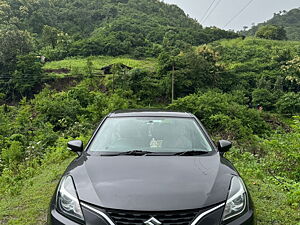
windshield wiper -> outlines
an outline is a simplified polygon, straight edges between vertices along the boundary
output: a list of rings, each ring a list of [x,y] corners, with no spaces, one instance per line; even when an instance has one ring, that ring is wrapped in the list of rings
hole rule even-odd
[[[136,150],[131,150],[129,151],[115,153],[107,154],[103,155],[106,156],[112,156],[127,155],[142,156],[144,155],[154,153],[150,151]]]
[[[208,151],[200,150],[201,151],[190,150],[188,151],[177,152],[173,155],[184,156],[191,156],[204,154],[208,153]]]

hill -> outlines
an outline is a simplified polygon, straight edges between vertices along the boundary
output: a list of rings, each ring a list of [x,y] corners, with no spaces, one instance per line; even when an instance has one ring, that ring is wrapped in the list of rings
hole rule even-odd
[[[101,68],[106,66],[119,64],[123,64],[132,68],[133,69],[144,69],[150,71],[155,71],[157,66],[157,60],[154,58],[149,58],[141,60],[138,60],[125,57],[97,56],[91,56],[93,57],[81,58],[83,57],[77,58],[67,58],[63,60],[58,61],[54,61],[46,63],[43,67],[44,71],[46,72],[48,76],[56,78],[67,76],[83,76],[87,74],[88,65],[90,62],[90,73],[94,74],[101,73]]]
[[[164,45],[172,44],[179,48],[183,48],[187,45],[198,45],[223,38],[230,38],[237,37],[237,34],[215,28],[204,28],[196,21],[188,17],[181,8],[175,5],[170,5],[157,0],[78,0],[74,1],[64,0],[60,1],[46,0],[27,1],[11,0],[2,0],[0,6],[0,13],[1,31],[14,30],[28,31],[31,37],[37,40],[35,44],[36,50],[52,59],[63,58],[67,56],[82,55],[86,56],[93,55],[115,55],[131,54],[138,57],[143,56],[151,56],[156,55],[159,50],[159,45],[166,44]]]
[[[288,40],[300,40],[300,8],[296,8],[289,11],[288,12],[284,10],[274,14],[273,18],[265,22],[264,22],[252,27],[250,30],[246,31],[247,36],[248,35],[254,35],[258,29],[260,27],[266,25],[274,25],[284,27],[287,33],[287,36]]]
[[[225,38],[236,38],[238,34],[215,28],[203,28],[196,20],[189,18],[177,5],[170,5],[157,0],[78,0],[74,1],[66,0],[59,1],[53,0],[37,0],[33,1],[11,0],[0,0],[0,93],[6,95],[5,99],[12,100],[21,96],[13,92],[17,89],[24,93],[30,91],[25,86],[38,86],[42,71],[33,69],[40,67],[31,63],[38,56],[44,56],[51,61],[63,60],[67,57],[83,57],[103,55],[108,56],[116,56],[125,55],[136,58],[156,57],[165,49],[171,50],[176,53],[189,47]],[[24,70],[19,67],[26,64],[31,64],[31,68]],[[22,74],[15,74],[16,70],[21,70]]]
[[[300,175],[299,145],[300,131],[300,41],[276,41],[250,37],[233,39],[237,34],[214,28],[204,28],[176,6],[153,0],[0,0],[0,224],[16,225],[45,224],[49,201],[64,169],[76,156],[67,150],[66,143],[74,138],[86,143],[101,119],[113,110],[140,108],[159,108],[190,112],[194,113],[204,125],[214,140],[226,139],[233,142],[234,148],[226,155],[235,165],[245,180],[255,203],[259,225],[294,225],[300,223]],[[101,67],[111,65],[109,74],[102,74]],[[46,56],[49,61],[41,64],[40,55]]]
[[[18,93],[21,100],[14,107],[4,104],[0,106],[0,224],[45,224],[46,215],[49,201],[60,176],[67,165],[75,156],[66,150],[66,144],[69,140],[79,139],[86,143],[99,121],[110,112],[119,109],[146,108],[153,107],[192,112],[200,119],[215,140],[226,139],[233,141],[235,148],[225,156],[231,160],[245,179],[254,200],[257,212],[259,225],[274,224],[293,225],[299,223],[299,183],[300,177],[299,144],[300,126],[299,117],[300,109],[299,56],[300,42],[267,40],[255,38],[239,38],[231,40],[219,40],[206,45],[184,49],[178,54],[172,54],[174,49],[172,44],[162,50],[158,58],[150,58],[139,60],[123,57],[100,56],[72,57],[44,63],[35,62],[36,55],[18,56],[18,63],[13,75],[12,83],[8,82],[8,89],[3,89],[3,93],[16,98]],[[34,87],[30,81],[37,78],[37,84],[44,83],[43,76],[55,77],[58,85],[47,86],[33,96]],[[112,74],[97,76],[98,69],[109,64],[121,65],[120,63],[130,66],[130,71],[117,66],[112,68]],[[56,74],[45,74],[44,70],[67,71],[60,80]],[[62,85],[62,80],[72,76],[79,79],[71,85]],[[172,75],[174,76],[174,101],[171,103]],[[262,111],[255,108],[256,103],[264,106]]]

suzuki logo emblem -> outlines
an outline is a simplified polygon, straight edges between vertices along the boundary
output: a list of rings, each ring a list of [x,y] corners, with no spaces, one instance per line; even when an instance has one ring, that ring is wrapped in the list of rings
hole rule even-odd
[[[162,223],[160,221],[153,217],[150,218],[150,219],[144,222],[144,224],[149,225],[161,225]]]

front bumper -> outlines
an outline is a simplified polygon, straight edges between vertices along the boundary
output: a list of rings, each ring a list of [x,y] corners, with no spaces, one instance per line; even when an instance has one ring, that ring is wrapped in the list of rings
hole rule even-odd
[[[255,225],[254,213],[251,209],[247,212],[241,216],[235,219],[225,223],[221,223],[221,219],[224,208],[224,204],[218,205],[220,206],[210,208],[210,209],[204,210],[199,213],[194,221],[189,223],[191,225],[251,225]],[[85,221],[84,225],[119,225],[112,220],[104,210],[97,207],[91,206],[87,204],[82,204],[82,210],[84,215]],[[49,212],[48,219],[48,225],[80,225],[83,224],[73,221],[59,213],[53,205],[52,206]],[[199,216],[201,218],[196,221]],[[170,222],[166,224],[173,224]],[[175,221],[174,224],[178,224]],[[202,216],[199,215],[205,214]]]

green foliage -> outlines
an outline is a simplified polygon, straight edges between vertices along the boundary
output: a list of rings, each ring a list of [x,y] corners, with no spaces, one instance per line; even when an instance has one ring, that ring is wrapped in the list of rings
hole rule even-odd
[[[282,69],[287,75],[285,79],[287,83],[288,82],[290,91],[299,92],[300,90],[300,58],[299,56],[295,56],[294,58],[287,62],[282,67]]]
[[[0,27],[0,72],[5,73],[3,74],[8,74],[13,71],[14,71],[17,58],[18,55],[28,54],[33,48],[33,42],[32,35],[27,31],[16,29],[15,27],[9,26],[11,27],[3,27],[5,28]]]
[[[93,98],[93,103],[86,108],[89,112],[91,116],[92,121],[97,122],[110,112],[120,109],[136,108],[136,104],[135,104],[134,100],[128,99],[124,96],[123,96],[119,93],[121,93],[125,94],[123,90],[116,90],[115,93],[109,96],[102,93],[95,93],[94,100]]]
[[[5,165],[9,167],[15,167],[17,163],[18,163],[23,159],[24,153],[24,148],[20,142],[16,141],[12,141],[10,147],[2,150],[1,157],[3,160]]]
[[[22,30],[27,30],[37,35],[38,48],[48,45],[53,49],[44,48],[41,52],[51,59],[63,59],[60,57],[79,55],[83,56],[100,55],[107,55],[114,56],[128,54],[138,57],[145,57],[157,55],[157,45],[162,45],[164,38],[168,36],[168,32],[172,34],[172,39],[176,41],[176,46],[181,48],[187,45],[197,45],[224,38],[234,38],[239,36],[235,33],[215,28],[209,28],[203,29],[201,25],[195,20],[190,18],[176,5],[170,5],[160,1],[154,0],[130,0],[122,1],[100,0],[78,0],[75,2],[63,1],[39,0],[28,2],[16,2],[12,0],[3,0],[0,9],[0,18],[1,24],[15,26]]]
[[[89,56],[89,58],[87,58],[86,65],[86,69],[85,67],[86,71],[86,75],[89,77],[92,77],[93,75],[93,71],[94,69],[92,60]]]
[[[31,54],[29,55],[19,56],[18,59],[16,66],[16,69],[12,76],[12,82],[14,86],[14,90],[16,91],[19,96],[32,96],[32,95],[37,84],[41,83],[42,77],[43,79],[42,72],[42,66],[40,62],[36,62],[36,58],[35,55]]]
[[[296,8],[289,11],[288,12],[284,10],[274,14],[273,18],[265,22],[252,27],[251,29],[245,32],[241,32],[247,35],[254,35],[257,30],[261,27],[267,25],[273,25],[281,27],[284,27],[285,30],[287,35],[288,40],[300,40],[300,25],[299,21],[300,15],[300,8]]]
[[[243,177],[248,187],[255,206],[258,225],[262,225],[277,224],[275,225],[287,224],[291,225],[298,224],[300,216],[299,209],[299,184],[287,179],[286,180],[282,178],[270,173],[267,164],[264,164],[265,160],[246,152],[242,152],[238,149],[234,149],[225,155],[230,159]],[[266,159],[272,162],[277,161],[277,157]]]
[[[165,76],[165,82],[171,84],[172,75],[174,77],[174,81],[175,97],[182,97],[195,92],[198,90],[204,90],[210,88],[215,88],[220,86],[219,83],[221,80],[221,74],[223,70],[223,67],[217,63],[218,57],[217,53],[210,48],[206,46],[202,46],[195,49],[188,49],[184,53],[182,52],[178,55],[176,55],[176,51],[170,54],[169,52],[164,52],[159,56],[160,68],[159,73],[163,76]],[[167,85],[167,92],[170,97],[171,85]],[[171,52],[175,50],[173,49]]]
[[[57,28],[46,25],[44,25],[42,32],[42,41],[47,44],[50,44],[54,50],[57,44],[58,38],[60,32]]]
[[[45,46],[47,47],[43,47],[39,52],[40,54],[44,56],[49,60],[61,60],[68,56],[68,50],[66,49],[60,48],[58,47],[53,49],[51,46]]]
[[[295,93],[292,92],[284,94],[278,101],[277,100],[276,107],[279,113],[288,115],[292,116],[291,115],[299,114],[300,112],[300,93]]]
[[[259,224],[282,224],[293,225],[299,221],[299,185],[300,175],[299,162],[299,118],[295,118],[295,124],[288,128],[277,116],[264,111],[271,111],[291,116],[300,113],[300,81],[299,63],[300,43],[253,38],[215,41],[226,38],[236,38],[238,34],[215,28],[203,28],[199,23],[188,17],[179,7],[154,0],[100,0],[56,1],[44,0],[26,1],[0,0],[0,71],[3,76],[0,81],[0,102],[25,96],[20,102],[10,102],[15,106],[0,105],[0,223],[11,224],[30,224],[43,223],[50,196],[64,168],[74,157],[66,148],[67,140],[82,139],[86,143],[93,129],[105,115],[117,109],[142,108],[159,105],[164,108],[193,112],[203,122],[215,139],[230,139],[239,147],[228,155],[246,179],[257,208]],[[52,60],[62,60],[48,62],[42,67],[46,70],[70,70],[67,74],[50,74],[47,79],[71,75],[80,80],[58,92],[48,86],[34,96],[44,76],[32,50]],[[256,36],[273,39],[285,39],[285,31],[281,28],[269,26],[260,28]],[[175,78],[175,101],[169,105],[172,74]],[[100,68],[113,64],[112,75],[101,77]],[[99,54],[115,56],[127,54],[138,58],[157,57],[137,60],[124,57],[94,56]],[[264,112],[249,108],[257,104],[263,105]],[[122,68],[121,64],[133,67],[130,71]],[[286,28],[289,39],[292,31]],[[195,46],[214,41],[208,45]]]
[[[272,25],[267,25],[259,27],[259,28],[255,35],[256,37],[268,39],[275,40],[286,40],[287,38],[285,29],[282,27],[280,27]]]
[[[164,81],[160,79],[162,78],[156,73],[150,72],[146,70],[139,69],[135,69],[129,72],[129,89],[136,95],[137,99],[142,101],[145,105],[155,104],[158,102],[163,102],[165,99],[166,92],[165,91],[165,86]]]
[[[225,94],[215,91],[210,91],[203,94],[194,94],[177,100],[168,107],[171,109],[190,112],[194,113],[204,124],[214,136],[218,136],[232,140],[237,139],[251,140],[251,134],[263,135],[267,132],[268,126],[263,119],[261,115],[257,110],[249,109],[246,106],[240,105],[234,101],[235,97],[229,94]]]
[[[271,110],[274,109],[274,106],[276,102],[276,99],[272,93],[267,89],[255,89],[252,93],[252,102],[254,106],[258,105],[262,105],[263,108],[267,110]]]
[[[46,88],[43,92],[39,93],[33,101],[35,104],[35,108],[38,113],[41,120],[45,122],[49,122],[54,125],[56,129],[66,128],[71,124],[77,121],[77,117],[82,111],[79,101],[75,99],[69,98],[68,93],[64,92],[56,93]]]
[[[276,176],[288,178],[300,182],[300,165],[299,146],[300,148],[299,141],[300,136],[298,132],[297,134],[291,134],[282,136],[279,135],[272,138],[271,140],[267,140],[263,142],[263,148],[266,152],[268,160],[266,160],[266,164],[271,173],[276,175]],[[277,160],[271,160],[275,158]]]
[[[258,104],[262,104],[266,110],[274,111],[276,102],[284,93],[291,92],[298,92],[300,87],[298,83],[299,77],[298,49],[300,48],[299,42],[277,41],[252,38],[243,39],[225,40],[212,43],[210,45],[219,55],[220,59],[218,63],[222,63],[224,67],[224,73],[221,74],[221,78],[222,90],[226,91],[239,90],[243,90],[248,97],[251,97],[248,103],[254,106]],[[226,81],[230,87],[230,90],[223,88]]]

